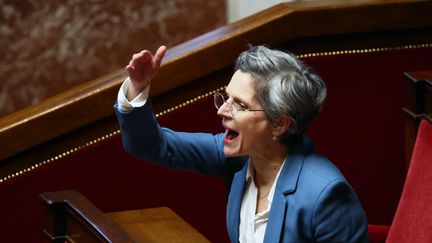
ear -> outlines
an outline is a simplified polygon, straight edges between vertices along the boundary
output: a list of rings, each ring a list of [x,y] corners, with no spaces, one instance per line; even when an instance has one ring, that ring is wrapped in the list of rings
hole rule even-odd
[[[276,136],[277,137],[284,133],[286,131],[287,131],[290,126],[292,122],[291,118],[287,117],[282,117],[273,125],[272,132],[272,136]]]

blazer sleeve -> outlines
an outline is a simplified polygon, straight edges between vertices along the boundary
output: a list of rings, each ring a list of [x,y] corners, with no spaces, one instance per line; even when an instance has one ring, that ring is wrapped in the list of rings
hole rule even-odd
[[[135,108],[127,112],[121,112],[118,108],[117,102],[114,107],[120,127],[123,145],[126,152],[141,159],[156,163],[166,167],[198,172],[209,175],[213,175],[224,176],[224,163],[226,159],[223,153],[223,134],[216,135],[205,133],[192,133],[176,132],[170,129],[160,127],[153,114],[151,100],[149,99],[144,106]]]
[[[314,208],[313,219],[313,224],[315,231],[315,236],[316,242],[350,242],[354,243],[361,242],[368,243],[367,219],[364,211],[355,193],[349,184],[344,180],[338,179],[329,183],[325,189],[321,193]]]

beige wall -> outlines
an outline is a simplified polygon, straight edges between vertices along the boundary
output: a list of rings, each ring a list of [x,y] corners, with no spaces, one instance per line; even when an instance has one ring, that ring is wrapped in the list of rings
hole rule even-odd
[[[191,0],[131,0],[125,1],[105,0],[26,0],[20,1],[0,0],[0,116],[10,113],[36,103],[55,94],[87,81],[121,68],[125,66],[133,53],[144,48],[155,50],[159,44],[165,44],[169,47],[209,31],[225,24],[226,20],[226,12],[225,1]]]
[[[227,20],[229,22],[233,22],[237,20],[241,19],[258,12],[277,4],[283,2],[290,2],[295,0],[282,1],[284,0],[227,0],[227,11],[228,9]]]

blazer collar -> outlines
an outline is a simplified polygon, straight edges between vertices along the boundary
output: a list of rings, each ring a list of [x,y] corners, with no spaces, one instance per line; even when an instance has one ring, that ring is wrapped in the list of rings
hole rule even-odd
[[[283,168],[277,182],[272,204],[269,215],[269,221],[268,221],[264,238],[264,242],[278,242],[281,240],[281,236],[283,225],[286,215],[286,211],[290,209],[286,199],[286,195],[294,193],[297,187],[298,180],[302,169],[305,156],[314,151],[314,147],[309,138],[304,137],[303,142],[295,145],[291,147]]]
[[[227,224],[229,236],[232,242],[238,242],[239,236],[240,211],[243,194],[244,189],[246,182],[246,176],[248,167],[247,164],[249,163],[245,163],[243,169],[236,173],[233,180],[230,192],[228,197],[227,214]]]
[[[302,142],[296,144],[290,147],[288,155],[286,158],[285,162],[280,174],[277,182],[276,187],[280,193],[287,194],[292,193],[296,190],[298,179],[300,175],[301,170],[303,166],[304,159],[306,155],[314,151],[314,147],[310,139],[306,137],[303,137]]]

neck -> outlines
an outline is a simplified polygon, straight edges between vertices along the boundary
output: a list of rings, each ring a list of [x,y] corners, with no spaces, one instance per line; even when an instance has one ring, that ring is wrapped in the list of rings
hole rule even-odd
[[[250,162],[251,162],[253,166],[255,171],[254,180],[256,185],[258,189],[271,187],[285,159],[288,152],[288,148],[282,145],[276,150],[274,149],[271,150],[272,153],[267,154],[267,156],[251,156]]]

